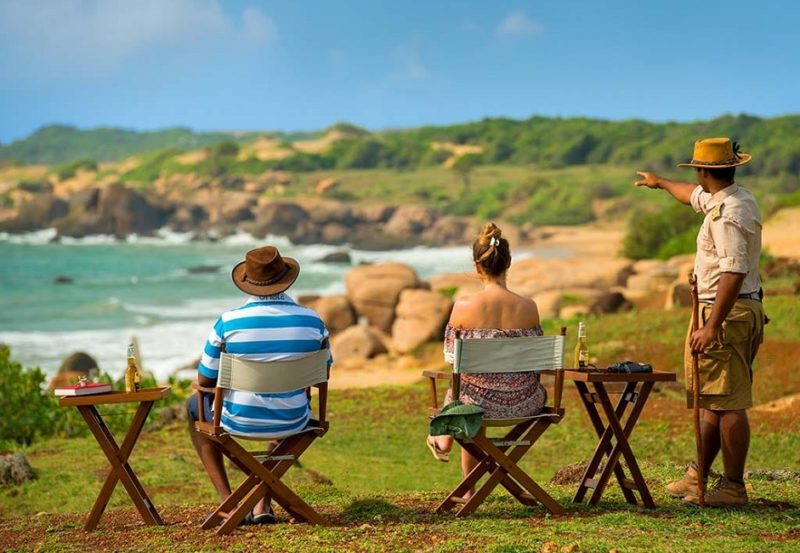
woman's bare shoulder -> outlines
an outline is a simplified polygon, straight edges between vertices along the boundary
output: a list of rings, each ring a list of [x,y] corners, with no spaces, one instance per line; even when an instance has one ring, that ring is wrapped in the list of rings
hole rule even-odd
[[[456,300],[451,311],[450,321],[450,325],[456,327],[465,327],[471,325],[475,315],[475,313],[479,312],[484,302],[479,293],[462,297]]]

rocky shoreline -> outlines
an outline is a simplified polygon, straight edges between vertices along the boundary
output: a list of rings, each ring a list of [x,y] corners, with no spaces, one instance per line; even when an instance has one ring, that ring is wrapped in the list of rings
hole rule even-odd
[[[130,235],[149,236],[162,229],[178,232],[192,232],[200,239],[214,239],[243,231],[256,236],[285,236],[296,244],[348,245],[363,250],[389,250],[419,246],[447,246],[468,244],[474,237],[477,223],[471,218],[450,216],[421,205],[391,205],[387,204],[353,205],[343,201],[322,198],[276,199],[263,195],[261,190],[248,188],[236,183],[218,183],[214,186],[200,186],[190,194],[180,194],[162,184],[146,189],[139,189],[116,182],[101,186],[93,186],[74,191],[60,189],[48,183],[35,191],[21,189],[15,190],[14,207],[0,210],[0,232],[19,233],[49,228],[56,229],[58,237],[80,238],[91,235],[111,235],[121,239]],[[531,233],[506,223],[503,230],[516,243],[528,242]]]

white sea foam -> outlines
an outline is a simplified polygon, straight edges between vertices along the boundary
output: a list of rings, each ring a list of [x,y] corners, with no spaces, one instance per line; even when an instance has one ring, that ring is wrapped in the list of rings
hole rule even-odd
[[[11,234],[7,232],[0,232],[0,242],[6,242],[14,244],[40,245],[50,243],[57,235],[57,230],[53,228],[50,228],[18,234]]]
[[[163,381],[176,369],[191,363],[200,356],[207,336],[214,320],[198,320],[193,321],[172,322],[149,327],[51,332],[31,332],[3,331],[0,335],[0,340],[10,346],[14,357],[26,366],[39,366],[49,375],[55,374],[64,358],[71,353],[77,351],[87,352],[97,360],[101,369],[116,377],[121,375],[125,366],[126,345],[134,334],[139,339],[145,369],[153,372],[158,379]]]
[[[101,234],[99,235],[91,235],[79,238],[65,236],[59,237],[60,243],[66,245],[105,245],[114,244],[118,242],[117,238],[115,236],[107,234]]]

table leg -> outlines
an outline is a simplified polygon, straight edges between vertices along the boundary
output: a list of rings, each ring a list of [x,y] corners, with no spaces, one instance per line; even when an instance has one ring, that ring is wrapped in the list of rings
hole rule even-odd
[[[596,382],[595,387],[608,422],[608,426],[616,439],[616,443],[609,456],[608,462],[601,474],[589,503],[595,505],[599,502],[612,470],[618,465],[620,455],[623,455],[632,475],[635,489],[640,493],[643,504],[649,508],[654,508],[655,506],[632,450],[628,440],[643,409],[653,385],[652,381],[643,383],[637,399],[623,429],[620,419],[612,405],[610,398],[602,382]],[[621,481],[620,486],[625,490],[626,483]]]
[[[79,410],[111,465],[111,469],[103,485],[84,527],[88,531],[95,530],[118,481],[122,483],[146,524],[151,525],[163,525],[164,523],[146,492],[128,463],[128,459],[135,445],[154,402],[141,402],[120,448],[94,405],[78,406]]]
[[[612,430],[604,424],[595,405],[594,394],[590,393],[588,387],[585,383],[576,381],[575,384],[591,422],[600,441],[583,475],[580,486],[573,499],[577,503],[582,501],[591,486],[587,485],[594,477],[604,456],[608,455],[612,452],[611,442]],[[616,477],[626,501],[631,504],[637,504],[636,498],[632,491],[625,485],[627,478],[621,465],[617,464],[613,469]],[[624,414],[631,396],[635,392],[636,382],[628,383],[616,406],[615,411],[617,418],[621,418]]]

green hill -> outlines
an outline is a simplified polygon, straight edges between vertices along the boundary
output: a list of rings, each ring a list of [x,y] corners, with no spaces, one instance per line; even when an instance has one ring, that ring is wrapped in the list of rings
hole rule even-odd
[[[138,153],[167,148],[178,148],[184,150],[190,150],[225,141],[246,142],[256,138],[258,133],[200,132],[178,127],[154,131],[137,131],[108,127],[84,130],[62,125],[52,125],[41,128],[26,138],[15,141],[8,145],[0,145],[0,159],[16,160],[31,164],[63,164],[79,159],[90,159],[98,161],[112,161]]]
[[[742,144],[743,151],[755,153],[754,162],[745,169],[763,176],[800,174],[800,115],[763,118],[743,114],[722,116],[709,121],[653,123],[641,120],[611,121],[583,118],[551,118],[536,116],[523,120],[492,118],[462,124],[369,132],[345,123],[336,124],[326,131],[340,135],[326,150],[318,152],[298,151],[290,156],[255,165],[244,170],[282,169],[301,172],[314,170],[387,168],[404,170],[437,165],[452,155],[452,147],[466,145],[479,147],[480,154],[474,154],[475,164],[534,165],[544,168],[600,164],[623,165],[634,164],[656,168],[669,167],[691,155],[691,144],[697,137],[730,136]],[[290,148],[293,141],[320,136],[324,133],[201,133],[182,128],[143,132],[109,128],[85,130],[62,126],[43,127],[27,138],[0,147],[0,158],[19,160],[28,163],[60,164],[80,159],[108,161],[143,152],[162,149],[186,151],[226,141],[242,144],[267,136],[283,140]],[[448,145],[449,150],[435,147],[436,143]]]

